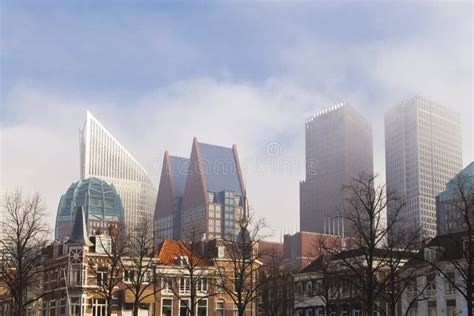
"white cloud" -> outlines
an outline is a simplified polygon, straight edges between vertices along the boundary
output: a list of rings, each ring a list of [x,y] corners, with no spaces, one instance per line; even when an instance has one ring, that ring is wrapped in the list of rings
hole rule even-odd
[[[462,113],[464,120],[464,163],[474,160],[472,129],[472,13],[458,6],[431,6],[429,10],[421,6],[422,17],[414,10],[409,17],[420,19],[411,31],[405,26],[404,9],[392,15],[386,13],[364,22],[365,29],[378,30],[389,25],[392,29],[391,36],[384,36],[370,40],[344,42],[339,39],[322,39],[317,30],[309,29],[312,14],[300,6],[296,16],[304,17],[305,23],[298,24],[287,9],[266,11],[266,16],[252,9],[229,17],[255,27],[248,36],[254,52],[274,74],[259,84],[253,82],[196,78],[175,82],[143,94],[137,99],[121,103],[97,101],[118,99],[106,94],[81,92],[77,95],[52,89],[24,85],[5,91],[5,107],[8,117],[1,129],[1,187],[11,189],[21,187],[28,191],[40,191],[46,197],[52,224],[60,195],[79,177],[78,130],[83,124],[86,109],[90,110],[129,151],[150,170],[157,183],[164,149],[175,155],[186,156],[190,154],[192,137],[196,136],[200,141],[225,146],[237,144],[253,209],[258,215],[266,217],[270,225],[277,230],[298,226],[299,203],[298,182],[303,179],[304,168],[289,172],[279,168],[290,160],[300,167],[304,162],[304,118],[323,107],[344,99],[373,121],[374,132],[375,171],[384,174],[383,113],[403,99],[418,94],[454,108]],[[72,27],[70,33],[78,33],[81,43],[92,37],[92,52],[80,45],[81,51],[76,52],[77,40],[72,37],[67,40],[67,49],[47,50],[60,42],[54,37],[35,43],[49,54],[37,55],[45,58],[55,52],[58,58],[47,59],[44,68],[55,75],[62,74],[74,55],[79,62],[78,70],[90,66],[102,80],[121,62],[131,70],[135,64],[138,75],[125,72],[125,79],[142,78],[145,87],[158,67],[164,74],[197,68],[204,74],[228,71],[226,78],[236,78],[240,69],[222,68],[241,56],[217,56],[205,49],[213,44],[205,43],[204,48],[188,38],[176,38],[176,33],[157,27],[159,33],[153,33],[153,15],[145,24],[131,33],[109,25],[96,38],[93,24],[82,34],[82,26]],[[280,142],[281,152],[275,159],[266,155],[267,144],[274,141]],[[218,59],[216,69],[200,69],[198,63],[205,57]],[[119,54],[117,58],[101,45],[103,38],[108,39],[104,46]],[[392,32],[399,23],[405,28],[403,33]],[[266,46],[260,41],[264,35],[273,44]],[[267,162],[263,169],[255,169],[261,160]],[[19,40],[6,43],[15,46],[27,41]],[[119,36],[111,38],[112,33],[126,34],[126,40]],[[217,53],[232,51],[221,46]],[[330,30],[320,30],[327,38]],[[41,60],[31,59],[34,64],[41,64]],[[29,32],[23,31],[25,38],[31,37]],[[89,58],[99,62],[88,64]],[[142,84],[132,81],[132,87]],[[123,41],[131,44],[122,48]]]

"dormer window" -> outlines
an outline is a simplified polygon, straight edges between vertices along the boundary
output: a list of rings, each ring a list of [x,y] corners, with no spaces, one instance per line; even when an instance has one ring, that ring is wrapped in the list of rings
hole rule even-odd
[[[438,260],[439,260],[440,256],[442,252],[442,248],[440,247],[429,247],[431,248],[426,248],[424,251],[424,259],[430,262],[434,262]]]
[[[208,203],[214,203],[214,192],[208,192]]]
[[[184,265],[189,264],[189,258],[186,256],[181,256],[177,257],[177,264],[180,265]]]

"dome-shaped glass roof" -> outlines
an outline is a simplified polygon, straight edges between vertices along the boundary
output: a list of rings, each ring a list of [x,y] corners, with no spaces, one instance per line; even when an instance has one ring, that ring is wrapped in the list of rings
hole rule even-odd
[[[124,219],[124,211],[120,197],[113,185],[109,184],[102,180],[93,177],[71,184],[66,193],[62,195],[59,203],[56,220],[56,226],[55,235],[56,239],[63,239],[70,235],[78,207],[82,206],[84,210],[89,235],[95,235],[99,230],[106,231],[111,225],[123,227]]]

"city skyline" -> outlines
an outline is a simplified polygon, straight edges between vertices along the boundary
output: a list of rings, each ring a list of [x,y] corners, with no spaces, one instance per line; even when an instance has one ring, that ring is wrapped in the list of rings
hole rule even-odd
[[[412,95],[420,95],[460,111],[463,121],[464,164],[473,160],[472,143],[472,56],[471,4],[328,4],[220,4],[212,8],[205,6],[186,11],[176,4],[162,8],[149,4],[137,7],[124,3],[113,7],[98,4],[90,11],[81,4],[33,5],[6,2],[2,5],[3,69],[0,127],[2,137],[1,188],[10,192],[19,186],[28,192],[39,191],[45,196],[52,227],[59,198],[67,186],[77,179],[77,132],[86,109],[90,109],[114,135],[150,172],[153,183],[158,181],[164,148],[178,156],[187,156],[190,139],[195,136],[207,143],[238,145],[252,208],[274,228],[276,237],[283,231],[296,231],[298,226],[299,192],[298,184],[304,174],[304,120],[320,110],[344,99],[373,123],[375,172],[384,175],[383,118],[385,111]]]

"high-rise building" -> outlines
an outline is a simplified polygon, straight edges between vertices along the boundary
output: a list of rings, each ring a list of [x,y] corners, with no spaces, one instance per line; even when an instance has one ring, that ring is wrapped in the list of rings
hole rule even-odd
[[[340,214],[346,206],[347,201],[342,187],[350,184],[351,180],[363,174],[371,175],[373,171],[373,151],[372,130],[370,122],[358,113],[351,106],[341,103],[313,115],[306,123],[305,128],[306,166],[306,179],[300,183],[300,230],[304,231],[337,235],[343,236],[349,228]]]
[[[187,239],[191,233],[198,233],[202,239],[228,238],[235,237],[239,230],[238,222],[244,215],[244,203],[246,203],[246,193],[236,147],[229,148],[201,143],[194,137],[190,159],[170,156],[167,151],[165,154],[155,212],[155,232],[159,240],[172,237],[176,239]]]
[[[474,223],[474,210],[472,210],[472,203],[474,200],[474,162],[472,162],[467,166],[446,184],[445,190],[437,195],[436,200],[437,231],[437,235],[442,235],[456,233],[468,230],[468,223]]]
[[[155,236],[160,239],[173,239],[178,240],[180,236],[181,210],[189,164],[189,159],[169,155],[167,150],[165,151],[155,210],[154,226],[156,231]]]
[[[385,151],[387,192],[397,195],[405,203],[399,211],[399,218],[421,229],[427,237],[434,237],[436,233],[436,208],[435,197],[444,190],[446,183],[460,171],[462,166],[461,122],[459,114],[443,106],[420,97],[413,97],[403,102],[386,113],[385,118]],[[393,203],[388,205],[388,216],[393,217],[399,208]]]
[[[156,192],[146,170],[138,162],[105,128],[88,110],[86,120],[83,128],[80,132],[80,163],[81,179],[85,179],[91,177],[96,177],[114,185],[120,195],[125,212],[125,226],[130,228],[134,226],[143,219],[152,222],[156,196]]]
[[[114,186],[109,184],[102,180],[93,177],[73,183],[61,197],[58,208],[56,219],[55,239],[61,240],[70,235],[79,209],[83,210],[87,225],[86,229],[92,235],[98,234],[99,232],[103,232],[107,233],[110,227],[120,227],[124,225],[124,210],[122,206],[121,200]]]

